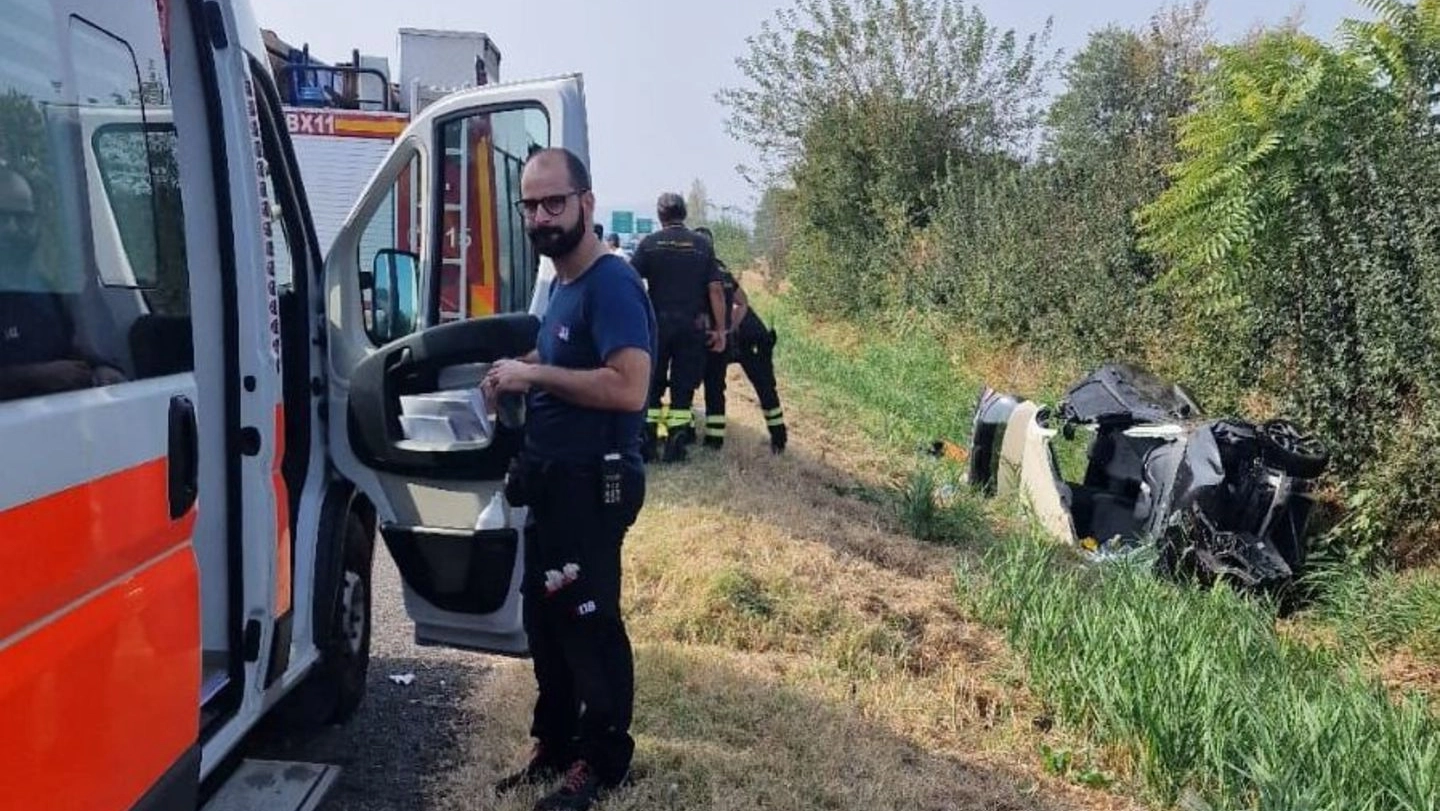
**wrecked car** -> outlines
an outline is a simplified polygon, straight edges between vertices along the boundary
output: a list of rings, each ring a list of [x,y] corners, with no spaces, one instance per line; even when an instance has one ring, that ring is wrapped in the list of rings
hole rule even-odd
[[[1022,495],[1046,532],[1098,559],[1153,551],[1156,569],[1165,576],[1195,578],[1206,584],[1226,579],[1243,587],[1268,588],[1287,586],[1306,564],[1306,528],[1313,506],[1311,489],[1330,461],[1325,444],[1284,419],[1255,424],[1237,419],[1210,419],[1183,388],[1129,364],[1108,364],[1076,382],[1055,409],[983,386],[974,415],[966,478],[987,496]],[[1087,436],[1083,479],[1066,482],[1052,441],[1058,435],[1068,440]]]

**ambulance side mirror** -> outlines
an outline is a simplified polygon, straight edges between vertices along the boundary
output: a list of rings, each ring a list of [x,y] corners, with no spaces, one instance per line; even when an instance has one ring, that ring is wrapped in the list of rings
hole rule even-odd
[[[385,248],[377,251],[374,257],[371,270],[360,274],[362,300],[368,300],[367,332],[375,345],[384,345],[415,332],[419,302],[419,259],[416,254],[396,249]]]

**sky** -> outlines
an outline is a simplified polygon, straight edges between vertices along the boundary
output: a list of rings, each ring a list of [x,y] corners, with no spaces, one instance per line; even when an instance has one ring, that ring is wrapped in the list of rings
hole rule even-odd
[[[613,208],[633,208],[640,217],[652,213],[656,196],[663,191],[687,192],[696,177],[704,183],[711,201],[752,212],[759,195],[734,170],[753,159],[748,149],[725,133],[726,110],[715,100],[716,90],[744,81],[734,60],[746,52],[745,39],[793,0],[725,0],[702,3],[691,0],[515,0],[507,3],[453,0],[251,0],[259,23],[296,47],[309,43],[313,56],[330,63],[347,60],[352,50],[390,58],[393,72],[398,66],[398,29],[407,27],[482,31],[490,36],[501,52],[500,80],[510,81],[578,72],[584,75],[592,173],[602,220]],[[989,22],[1024,34],[1040,29],[1048,17],[1055,21],[1051,44],[1070,56],[1083,47],[1090,32],[1111,23],[1140,25],[1162,6],[1161,0],[978,0]],[[1343,18],[1371,16],[1354,0],[1209,0],[1211,23],[1222,40],[1237,37],[1258,23],[1274,23],[1301,11],[1306,31],[1329,40]]]

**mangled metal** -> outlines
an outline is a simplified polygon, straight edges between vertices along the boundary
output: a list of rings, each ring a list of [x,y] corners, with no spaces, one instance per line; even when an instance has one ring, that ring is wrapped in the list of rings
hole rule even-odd
[[[1312,507],[1311,488],[1329,462],[1325,445],[1282,419],[1255,425],[1238,419],[1209,419],[1185,390],[1132,365],[1110,364],[1074,383],[1056,410],[984,387],[973,420],[968,473],[969,482],[987,495],[1021,494],[1048,534],[1102,559],[1144,550],[1154,553],[1157,569],[1164,575],[1194,577],[1209,583],[1222,578],[1246,587],[1268,587],[1290,582],[1306,563],[1305,533]],[[1082,432],[1089,434],[1083,479],[1069,482],[1062,477],[1052,441],[1058,434],[1070,439]]]

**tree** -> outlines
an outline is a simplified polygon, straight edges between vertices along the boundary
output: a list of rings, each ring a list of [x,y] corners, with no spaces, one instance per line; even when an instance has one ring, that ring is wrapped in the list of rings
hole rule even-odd
[[[1023,38],[991,26],[978,8],[957,0],[798,0],[746,40],[749,52],[736,61],[747,83],[720,91],[717,98],[731,113],[726,126],[731,135],[757,149],[762,163],[758,170],[767,177],[796,165],[804,156],[806,134],[834,108],[854,109],[876,100],[908,103],[936,114],[948,123],[946,139],[930,146],[937,151],[986,151],[1023,148],[1040,116],[1044,85],[1055,67],[1055,57],[1046,53],[1051,26]]]
[[[794,189],[773,185],[766,188],[761,196],[758,208],[755,214],[752,240],[753,252],[766,259],[771,270],[782,272],[794,228]]]
[[[689,218],[695,224],[708,222],[710,204],[705,184],[698,178],[694,178],[690,190],[686,198],[686,202]]]
[[[1064,69],[1066,88],[1049,112],[1046,153],[1057,160],[1078,167],[1105,166],[1121,162],[1142,164],[1142,171],[1159,175],[1162,167],[1174,160],[1175,121],[1191,109],[1198,83],[1213,66],[1209,51],[1212,38],[1206,21],[1206,4],[1202,1],[1170,8],[1154,16],[1145,30],[1133,31],[1111,26],[1092,34],[1087,45]]]

